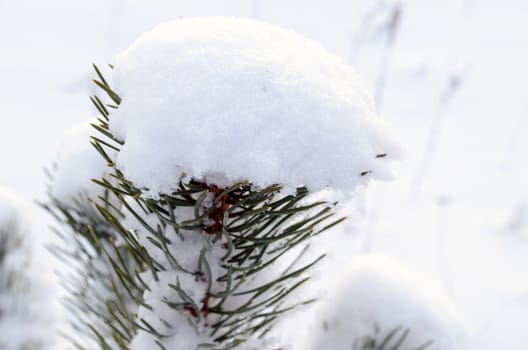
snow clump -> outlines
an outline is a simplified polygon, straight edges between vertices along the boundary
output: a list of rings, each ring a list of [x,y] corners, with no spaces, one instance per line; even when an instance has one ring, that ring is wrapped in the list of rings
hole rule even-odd
[[[120,107],[110,115],[110,131],[125,143],[116,157],[117,166],[130,181],[150,195],[170,192],[182,177],[198,179],[221,186],[227,186],[241,180],[247,180],[259,187],[277,183],[289,189],[304,185],[314,191],[329,187],[348,192],[371,179],[391,179],[388,160],[400,158],[400,150],[387,128],[377,117],[373,101],[356,72],[340,58],[326,51],[321,45],[292,31],[254,20],[225,17],[206,17],[190,19],[180,19],[165,23],[144,34],[118,56],[114,71],[114,89],[122,99]]]

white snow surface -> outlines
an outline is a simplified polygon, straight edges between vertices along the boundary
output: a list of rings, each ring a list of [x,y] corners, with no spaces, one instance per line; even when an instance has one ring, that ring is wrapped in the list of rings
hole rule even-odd
[[[99,179],[105,176],[109,170],[104,159],[90,143],[90,136],[100,136],[97,131],[89,124],[96,123],[96,119],[90,119],[75,126],[66,132],[59,147],[56,159],[56,167],[53,173],[53,179],[51,189],[51,195],[65,205],[75,206],[82,196],[86,196],[94,198],[102,193],[103,188],[92,181],[92,179]],[[108,150],[110,156],[112,150]]]
[[[465,322],[452,302],[442,289],[405,266],[382,255],[366,254],[356,256],[337,277],[334,287],[326,297],[322,298],[317,311],[312,312],[312,319],[315,323],[302,349],[312,349],[316,350],[327,348],[336,350],[355,349],[363,349],[360,342],[367,337],[374,337],[379,345],[390,332],[400,327],[398,333],[385,345],[390,348],[395,345],[405,330],[410,330],[400,349],[414,349],[432,340],[428,350],[461,350],[466,348]]]
[[[229,185],[236,181],[248,180],[259,187],[279,183],[290,189],[304,184],[313,190],[331,187],[348,192],[372,178],[389,179],[388,160],[401,157],[400,150],[387,128],[377,117],[372,99],[355,71],[338,57],[326,51],[322,46],[292,31],[254,20],[228,17],[206,17],[190,19],[180,19],[165,23],[144,34],[118,57],[114,73],[115,89],[122,98],[121,106],[111,115],[110,128],[114,135],[126,142],[117,156],[117,166],[138,187],[145,188],[150,195],[170,191],[183,174],[219,185]],[[375,158],[379,154],[388,154],[383,158]],[[359,175],[369,170],[367,177]]]

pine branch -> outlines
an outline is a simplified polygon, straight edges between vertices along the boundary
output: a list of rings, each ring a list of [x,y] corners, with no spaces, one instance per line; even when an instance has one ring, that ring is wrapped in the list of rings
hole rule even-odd
[[[278,184],[258,190],[247,180],[225,188],[193,180],[176,179],[173,192],[159,194],[159,199],[149,199],[141,195],[145,189],[137,188],[109,160],[107,148],[118,149],[122,142],[114,137],[108,127],[108,112],[100,98],[93,96],[92,101],[101,114],[98,124],[94,126],[101,136],[92,138],[93,145],[111,167],[110,176],[113,180],[100,179],[94,181],[118,199],[125,217],[132,218],[140,225],[132,233],[115,211],[98,201],[93,201],[99,216],[136,262],[134,271],[120,268],[118,264],[111,264],[123,288],[146,276],[153,281],[140,284],[144,290],[151,283],[163,283],[159,273],[170,272],[174,282],[164,286],[173,290],[171,297],[163,300],[166,306],[183,315],[191,322],[206,327],[217,349],[233,349],[250,337],[264,336],[283,314],[299,305],[314,301],[289,302],[287,297],[310,280],[306,273],[325,256],[297,265],[299,258],[287,264],[282,273],[265,277],[267,271],[295,249],[301,250],[310,238],[341,222],[344,218],[334,219],[333,205],[322,201],[309,203],[309,189],[300,187],[294,194],[282,195]],[[177,246],[198,238],[203,242],[201,248],[196,250],[195,268],[191,269],[186,261],[180,261]],[[189,295],[189,291],[178,282],[181,278],[194,280],[205,289],[205,293],[198,299]],[[121,100],[96,67],[99,80],[95,83],[118,105]],[[141,320],[143,325],[139,326],[135,326],[157,337],[161,345],[165,332]],[[136,302],[143,307],[153,309],[141,295]],[[212,258],[215,254],[221,257],[217,260]],[[97,240],[86,238],[97,245]],[[103,238],[111,237],[102,233]]]

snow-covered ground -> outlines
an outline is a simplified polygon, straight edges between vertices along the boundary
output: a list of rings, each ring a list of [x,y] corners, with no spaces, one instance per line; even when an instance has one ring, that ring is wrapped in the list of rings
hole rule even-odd
[[[72,1],[0,0],[0,161],[0,185],[11,187],[31,198],[43,198],[45,180],[41,168],[50,163],[64,131],[95,114],[87,97],[91,90],[91,61],[101,64],[115,61],[115,55],[126,47],[140,34],[161,22],[175,18],[210,15],[232,15],[256,18],[293,29],[323,44],[328,50],[345,58],[364,78],[376,97],[380,114],[398,130],[407,158],[399,165],[396,182],[375,184],[356,199],[364,217],[354,223],[349,253],[372,252],[384,254],[431,278],[444,287],[467,320],[472,348],[482,350],[525,350],[528,337],[527,321],[528,307],[528,183],[528,121],[528,59],[528,2],[521,0],[409,0],[405,1],[345,0],[240,0],[224,1],[116,0]],[[39,220],[44,227],[48,220],[42,216]]]

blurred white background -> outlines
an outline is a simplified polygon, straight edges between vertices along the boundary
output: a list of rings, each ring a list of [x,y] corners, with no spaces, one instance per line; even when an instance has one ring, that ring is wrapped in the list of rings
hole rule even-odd
[[[293,29],[318,42],[354,66],[363,77],[376,98],[381,116],[394,126],[406,151],[406,160],[399,165],[395,182],[374,185],[357,199],[364,215],[354,226],[358,244],[350,252],[371,251],[382,253],[408,264],[442,284],[467,317],[474,340],[474,349],[525,349],[528,342],[528,181],[528,2],[524,0],[272,0],[191,1],[169,0],[96,0],[88,1],[46,0],[0,0],[0,183],[35,199],[43,198],[46,180],[41,169],[52,161],[62,134],[71,127],[95,114],[88,97],[92,90],[92,61],[101,66],[115,61],[115,55],[128,46],[137,36],[161,22],[180,17],[223,15],[251,17]]]

